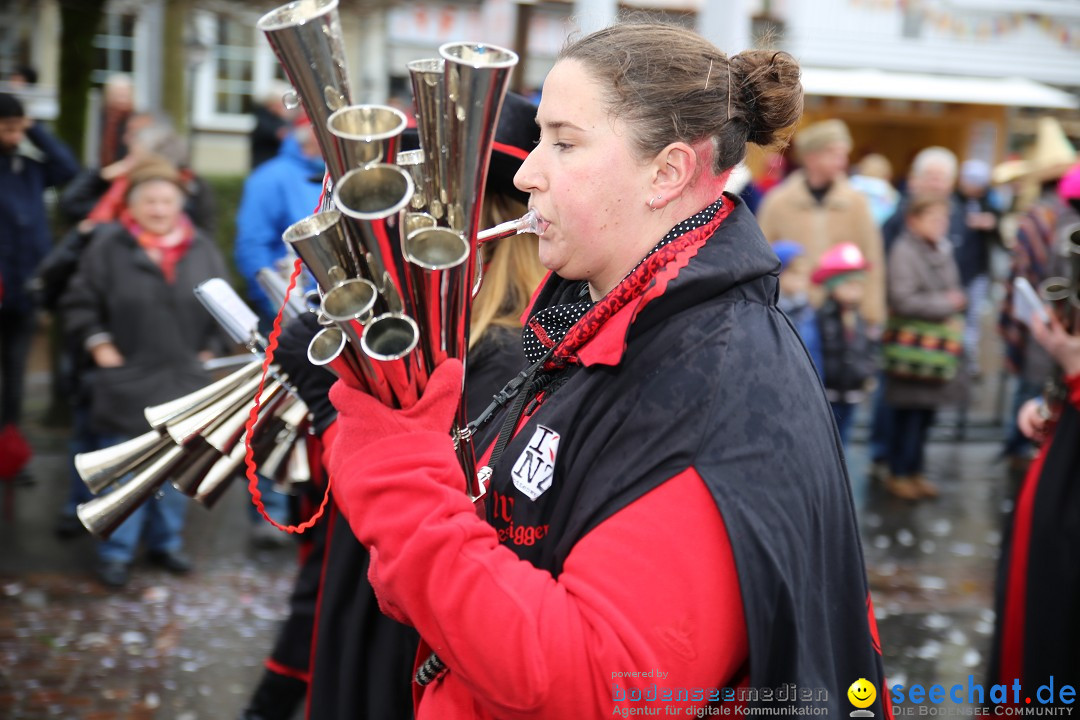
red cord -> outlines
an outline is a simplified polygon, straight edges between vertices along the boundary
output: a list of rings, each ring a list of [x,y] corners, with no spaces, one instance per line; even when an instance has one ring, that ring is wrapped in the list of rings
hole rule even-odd
[[[270,518],[265,509],[258,486],[258,478],[253,456],[252,440],[253,428],[258,418],[262,394],[269,366],[272,362],[281,330],[281,323],[285,308],[288,304],[290,294],[303,268],[301,259],[296,259],[283,302],[274,320],[263,362],[260,383],[254,399],[254,403],[245,426],[245,453],[246,477],[248,481],[248,490],[251,495],[253,503],[261,516],[274,527],[285,532],[300,534],[314,526],[323,515],[329,499],[330,487],[330,476],[326,475],[326,488],[321,504],[311,517],[299,525],[282,525]],[[323,186],[316,212],[321,206],[326,193],[328,176],[324,175]]]

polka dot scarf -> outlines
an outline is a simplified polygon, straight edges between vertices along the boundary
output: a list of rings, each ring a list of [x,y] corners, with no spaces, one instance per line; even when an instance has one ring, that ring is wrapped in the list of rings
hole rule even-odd
[[[569,293],[564,293],[563,298],[532,316],[523,328],[522,335],[523,350],[530,364],[538,362],[549,349],[557,345],[594,304],[588,296],[588,283],[582,282],[574,285]],[[659,250],[685,234],[711,222],[722,207],[724,202],[722,197],[698,213],[675,226],[664,237],[636,266],[635,270],[651,256]]]

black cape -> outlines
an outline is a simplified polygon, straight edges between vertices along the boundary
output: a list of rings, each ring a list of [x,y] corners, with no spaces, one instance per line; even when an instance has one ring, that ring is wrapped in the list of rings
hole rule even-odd
[[[801,691],[824,692],[829,716],[847,715],[853,708],[846,697],[849,685],[864,677],[879,689],[872,710],[880,719],[888,699],[861,546],[840,440],[820,380],[794,327],[777,307],[779,263],[750,212],[735,198],[735,208],[714,232],[709,225],[691,231],[662,249],[668,266],[651,280],[629,326],[610,319],[596,323],[596,335],[581,348],[579,366],[538,408],[507,446],[495,467],[491,496],[513,499],[509,518],[488,502],[488,521],[497,528],[544,527],[545,532],[531,543],[515,544],[513,532],[499,533],[510,550],[557,577],[572,547],[594,527],[653,488],[691,467],[707,484],[724,519],[736,561],[749,641],[750,688],[775,691],[793,684]],[[527,449],[541,428],[559,434],[553,467],[525,475]],[[576,294],[570,283],[553,275],[537,297],[532,313]],[[611,355],[612,345],[622,344],[621,356]],[[590,325],[589,314],[574,327]]]

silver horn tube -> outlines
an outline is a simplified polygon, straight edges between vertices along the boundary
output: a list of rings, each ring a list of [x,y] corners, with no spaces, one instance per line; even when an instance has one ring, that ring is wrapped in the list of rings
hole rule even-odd
[[[212,427],[224,417],[249,403],[259,386],[261,378],[257,376],[248,380],[216,401],[193,414],[174,422],[167,423],[164,427],[175,443],[182,445],[188,442],[194,437]],[[267,377],[268,383],[277,381],[271,377]]]
[[[170,422],[176,422],[195,413],[211,404],[246,381],[261,374],[261,361],[255,359],[243,367],[203,388],[171,401],[145,408],[144,415],[152,428],[160,428]]]
[[[153,430],[122,443],[90,452],[76,454],[73,459],[76,470],[91,492],[97,494],[114,482],[151,458],[174,444],[170,437],[157,430]]]
[[[341,165],[327,129],[327,121],[332,113],[352,104],[337,0],[296,0],[264,14],[257,23],[257,28],[264,33],[308,115],[331,177],[335,181],[349,169]]]
[[[253,401],[250,396],[248,402],[234,409],[227,415],[222,416],[212,427],[190,438],[185,444],[199,460],[181,469],[174,477],[172,483],[175,488],[186,495],[194,496],[204,476],[218,459],[229,454],[239,443],[244,434],[244,430],[249,419]],[[256,431],[260,427],[259,422],[262,418],[273,415],[277,404],[282,400],[281,393],[284,387],[280,381],[275,380],[265,386],[261,397],[259,416],[256,421]],[[257,431],[252,437],[258,437]]]
[[[472,280],[479,275],[477,244],[485,183],[499,115],[513,67],[518,63],[518,56],[509,50],[495,46],[475,43],[449,43],[440,47],[439,53],[444,61],[446,104],[445,154],[456,161],[446,177],[447,223],[468,241],[471,251],[464,272],[467,281],[462,284],[464,320],[461,324],[460,348],[467,348],[473,291]],[[458,459],[465,473],[468,494],[475,499],[486,491],[477,476],[474,442],[467,429],[468,419],[464,387],[454,430]]]
[[[465,334],[459,324],[465,321],[465,312],[461,305],[464,297],[465,270],[470,252],[469,244],[460,233],[450,229],[437,227],[416,230],[408,235],[403,244],[403,252],[408,263],[410,302],[416,313],[416,319],[421,335],[420,345],[429,375],[446,357],[463,358],[467,349],[459,345]]]
[[[324,292],[347,280],[369,275],[361,252],[347,234],[341,213],[336,210],[327,210],[304,218],[288,227],[281,237],[296,252]]]
[[[143,503],[150,499],[170,475],[187,456],[184,448],[176,445],[171,445],[148,460],[137,469],[134,476],[111,492],[79,505],[76,509],[77,516],[87,530],[99,538],[106,539]]]
[[[379,378],[384,380],[399,407],[409,407],[417,401],[427,379],[418,353],[414,352],[420,338],[419,328],[413,318],[400,313],[386,313],[371,320],[365,327],[361,342],[362,351],[372,359]]]
[[[374,282],[384,303],[376,306],[379,311],[399,312],[404,310],[405,267],[400,250],[400,213],[408,204],[413,194],[414,188],[410,175],[394,164],[374,164],[347,172],[334,187],[333,195],[335,205],[345,217],[344,221],[355,239],[371,273],[370,279]]]
[[[393,162],[396,156],[400,136],[407,126],[407,118],[402,112],[392,107],[379,105],[353,105],[336,110],[327,120],[327,128],[332,140],[337,158],[335,164],[349,170],[375,163]]]
[[[210,508],[217,502],[237,475],[242,475],[241,469],[245,461],[247,447],[245,430],[225,455],[215,455],[215,461],[201,477],[193,494],[193,498],[205,507]],[[277,432],[282,423],[276,412],[265,412],[260,407],[260,413],[252,432],[252,443],[253,463],[260,468],[273,447]],[[303,405],[298,400],[296,404]]]

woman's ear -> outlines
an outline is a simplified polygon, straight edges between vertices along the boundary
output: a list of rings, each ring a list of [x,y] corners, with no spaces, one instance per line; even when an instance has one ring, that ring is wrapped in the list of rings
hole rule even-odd
[[[653,173],[651,186],[652,196],[661,198],[655,202],[656,209],[663,207],[680,196],[701,170],[701,159],[696,149],[683,142],[677,142],[667,145],[653,160]]]

